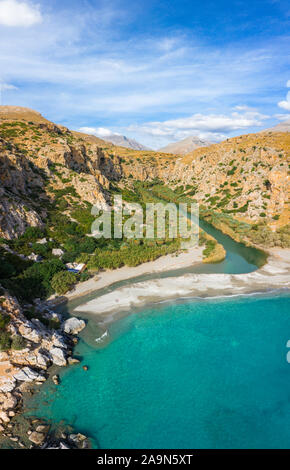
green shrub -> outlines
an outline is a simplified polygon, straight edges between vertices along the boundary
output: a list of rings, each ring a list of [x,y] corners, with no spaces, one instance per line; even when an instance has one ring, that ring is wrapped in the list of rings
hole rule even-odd
[[[0,258],[0,278],[9,278],[16,274],[15,268],[14,268],[12,264],[11,264],[3,258]]]
[[[31,241],[36,240],[43,237],[44,235],[44,231],[38,227],[28,227],[25,232],[21,237],[21,239],[27,240]]]
[[[90,279],[91,278],[91,274],[87,273],[89,272],[83,272],[85,273],[81,273],[79,276],[79,280],[80,282],[84,282]]]
[[[206,248],[203,251],[203,255],[206,259],[211,253],[215,248],[216,244],[217,243],[213,240],[207,240],[205,246],[206,244]]]
[[[10,320],[8,316],[2,313],[0,313],[0,330],[5,330],[5,329],[8,324]]]
[[[0,351],[5,351],[10,349],[11,341],[10,335],[8,332],[4,331],[2,332],[0,332]]]
[[[76,276],[74,273],[67,271],[63,271],[56,273],[53,277],[51,283],[52,288],[57,292],[57,294],[63,295],[64,294],[71,289],[76,282]]]
[[[21,337],[23,336],[16,335],[12,337],[11,345],[11,349],[18,350],[26,349],[25,348],[27,343],[26,342],[25,338]]]

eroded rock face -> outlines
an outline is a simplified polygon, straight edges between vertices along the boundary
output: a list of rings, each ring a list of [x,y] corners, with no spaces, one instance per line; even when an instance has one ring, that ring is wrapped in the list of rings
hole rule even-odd
[[[65,321],[63,325],[63,331],[64,329],[65,333],[75,335],[82,331],[85,327],[86,325],[84,321],[80,319],[73,317]]]

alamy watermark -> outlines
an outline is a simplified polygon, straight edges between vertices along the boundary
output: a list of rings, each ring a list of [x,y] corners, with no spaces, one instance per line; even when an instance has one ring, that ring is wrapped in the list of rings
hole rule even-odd
[[[106,204],[97,204],[93,206],[91,214],[96,217],[91,227],[92,236],[96,238],[117,239],[127,238],[128,239],[139,239],[143,238],[150,239],[172,239],[181,238],[181,248],[197,245],[199,234],[199,205],[195,203],[181,203],[177,204],[173,203],[147,203],[143,206],[138,203],[129,203],[122,200],[122,196],[114,196],[113,206]]]

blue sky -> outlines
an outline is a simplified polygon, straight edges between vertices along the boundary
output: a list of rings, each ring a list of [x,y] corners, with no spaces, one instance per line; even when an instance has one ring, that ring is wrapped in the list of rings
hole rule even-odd
[[[68,0],[0,0],[0,78],[3,90],[3,104],[27,106],[36,109],[49,119],[75,129],[81,128],[104,137],[110,133],[122,133],[154,148],[193,135],[216,141],[235,135],[261,130],[290,117],[290,27],[290,6],[288,1],[266,0],[241,1],[149,0],[124,1]]]

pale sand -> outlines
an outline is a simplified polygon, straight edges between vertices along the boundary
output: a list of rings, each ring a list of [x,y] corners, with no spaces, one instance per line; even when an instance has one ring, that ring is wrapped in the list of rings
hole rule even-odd
[[[215,297],[246,294],[257,292],[263,292],[271,289],[290,288],[290,249],[274,249],[269,250],[270,254],[268,261],[263,267],[251,273],[243,274],[186,274],[182,276],[159,279],[141,282],[119,288],[109,293],[99,297],[77,307],[75,311],[93,313],[100,316],[104,314],[111,319],[113,317],[107,314],[114,312],[127,311],[133,308],[139,308],[146,304],[154,302],[159,302],[163,300],[196,297]]]
[[[168,271],[188,267],[202,262],[202,255],[203,247],[196,246],[187,250],[187,252],[183,252],[179,254],[170,254],[159,258],[154,261],[141,264],[135,267],[130,267],[126,266],[113,270],[109,270],[98,273],[98,275],[91,279],[82,283],[77,284],[75,288],[70,292],[65,295],[69,300],[109,286],[114,283],[147,274]]]

